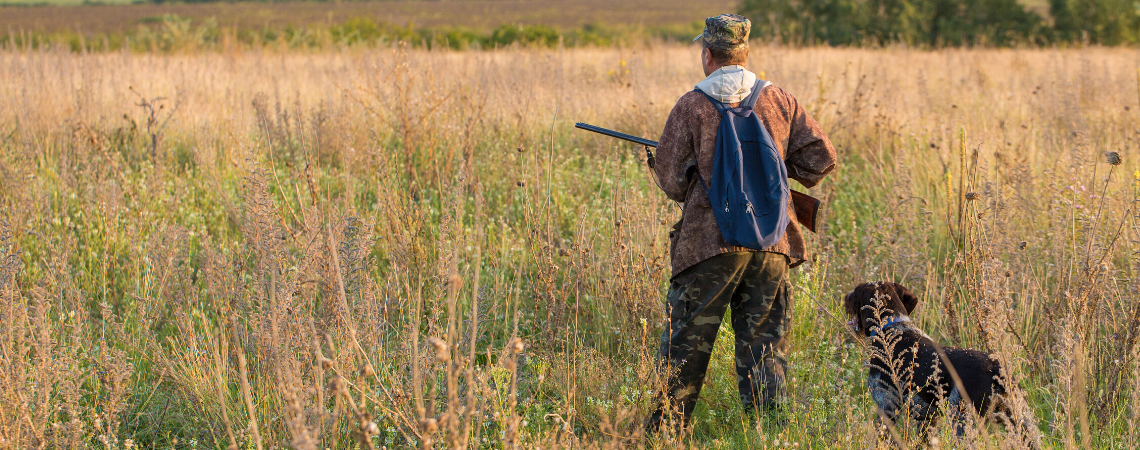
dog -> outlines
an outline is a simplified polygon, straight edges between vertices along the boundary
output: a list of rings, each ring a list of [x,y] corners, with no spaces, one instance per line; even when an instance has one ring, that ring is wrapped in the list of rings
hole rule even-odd
[[[909,315],[917,307],[918,298],[901,284],[888,282],[862,283],[844,297],[844,309],[849,318],[848,327],[862,339],[868,339],[870,348],[868,388],[872,398],[888,419],[895,423],[904,412],[918,424],[920,435],[925,439],[927,431],[937,420],[943,410],[951,411],[959,436],[964,432],[963,408],[971,407],[981,417],[1010,427],[1012,414],[1006,400],[1008,391],[999,361],[986,352],[939,345],[912,322]],[[1015,428],[1029,448],[1040,448],[1036,427],[1022,419]]]

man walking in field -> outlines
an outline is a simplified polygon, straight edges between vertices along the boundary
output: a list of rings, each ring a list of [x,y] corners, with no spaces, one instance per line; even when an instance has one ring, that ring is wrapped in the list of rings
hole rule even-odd
[[[750,22],[742,16],[726,14],[706,19],[704,32],[694,40],[701,42],[701,60],[706,78],[696,85],[697,89],[682,96],[673,108],[661,136],[654,168],[662,189],[670,199],[684,203],[682,217],[670,233],[672,277],[667,296],[669,322],[662,336],[658,356],[659,365],[672,367],[665,397],[647,425],[653,432],[676,411],[680,414],[680,426],[687,425],[696,404],[723,315],[729,307],[735,336],[735,357],[739,393],[746,413],[753,414],[757,407],[770,412],[786,399],[785,376],[793,299],[788,274],[790,268],[805,261],[805,242],[789,202],[789,221],[782,237],[771,247],[756,249],[732,246],[725,240],[711,206],[707,191],[712,171],[718,131],[722,115],[713,100],[734,108],[760,88],[754,109],[787,167],[787,176],[810,188],[818,183],[835,168],[836,151],[816,121],[807,114],[792,95],[766,82],[757,83],[756,75],[744,68],[748,58]]]

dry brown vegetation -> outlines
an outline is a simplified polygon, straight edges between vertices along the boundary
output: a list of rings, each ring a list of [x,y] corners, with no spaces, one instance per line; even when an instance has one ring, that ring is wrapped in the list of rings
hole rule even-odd
[[[754,48],[750,67],[790,92],[823,124],[840,151],[841,166],[814,194],[827,201],[826,225],[810,242],[815,258],[797,270],[790,407],[784,425],[762,418],[754,428],[736,405],[729,330],[723,331],[692,434],[646,439],[639,430],[657,383],[652,367],[668,270],[666,232],[679,213],[651,184],[634,149],[570,128],[580,120],[655,138],[674,101],[701,78],[692,47],[656,46],[646,48],[462,52],[348,49],[323,53],[229,52],[174,55],[5,51],[0,61],[0,448],[109,447],[185,448],[516,447],[888,448],[900,440],[916,445],[914,431],[881,428],[866,392],[863,348],[842,331],[840,296],[859,281],[900,280],[922,297],[915,320],[938,341],[994,351],[1008,365],[1049,448],[1135,448],[1140,441],[1137,290],[1140,286],[1140,197],[1137,51],[1124,49],[927,51]],[[970,427],[961,438],[945,425],[934,433],[945,448],[1018,448],[1021,442],[1001,428]],[[1116,151],[1124,163],[1108,165],[1105,151]]]

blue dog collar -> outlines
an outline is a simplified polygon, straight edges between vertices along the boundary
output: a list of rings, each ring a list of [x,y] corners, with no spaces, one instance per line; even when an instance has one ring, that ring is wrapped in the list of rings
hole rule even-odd
[[[893,326],[900,323],[906,322],[910,322],[909,317],[903,316],[899,316],[891,318],[884,324],[879,328],[880,331],[884,331]],[[872,337],[876,336],[878,333],[873,327],[870,331],[869,336]]]

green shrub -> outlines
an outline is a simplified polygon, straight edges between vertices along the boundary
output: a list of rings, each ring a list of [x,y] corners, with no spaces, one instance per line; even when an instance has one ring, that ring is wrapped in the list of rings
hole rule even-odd
[[[492,45],[504,46],[516,43],[527,45],[554,46],[559,42],[561,36],[554,28],[544,25],[502,25],[494,30],[491,35],[488,43]]]
[[[364,41],[369,42],[374,41],[382,35],[382,31],[380,25],[370,19],[364,18],[352,18],[342,24],[332,26],[330,30],[331,36],[335,43],[351,44]]]

